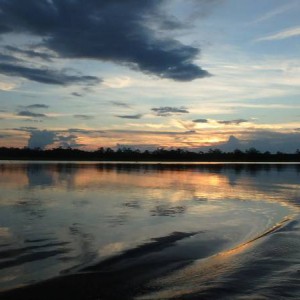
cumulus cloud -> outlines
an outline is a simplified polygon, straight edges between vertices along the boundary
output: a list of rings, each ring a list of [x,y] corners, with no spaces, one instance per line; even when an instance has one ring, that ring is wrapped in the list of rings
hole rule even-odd
[[[93,117],[95,116],[81,114],[77,114],[72,117],[79,119],[88,120],[95,118]]]
[[[189,112],[186,107],[159,107],[157,108],[153,108],[150,110],[154,111],[157,116],[170,116],[176,114],[190,113]]]
[[[43,118],[48,117],[44,114],[40,113],[36,113],[29,111],[21,111],[16,114],[19,116],[31,117],[36,118]]]
[[[77,142],[78,136],[74,134],[66,134],[65,132],[55,131],[43,130],[39,130],[34,127],[22,127],[20,128],[15,128],[15,130],[28,132],[30,135],[28,142],[28,147],[33,149],[35,148],[39,148],[44,149],[48,146],[53,145],[58,145],[59,147],[66,148],[70,147],[73,148],[78,148],[86,145]]]
[[[61,85],[82,84],[90,85],[94,85],[102,81],[98,77],[92,76],[76,75],[72,75],[68,74],[63,71],[58,71],[45,68],[39,68],[29,67],[22,65],[10,64],[4,63],[0,63],[0,73],[9,76],[25,78],[25,79],[45,84]]]
[[[298,149],[300,149],[300,133],[296,132],[292,133],[285,133],[273,131],[256,131],[241,139],[234,136],[230,136],[227,142],[214,145],[216,146],[202,147],[200,150],[206,151],[210,148],[217,148],[221,150],[226,152],[233,151],[236,149],[244,150],[254,148],[262,152],[269,151],[274,153],[278,151],[289,153],[294,153]]]
[[[206,119],[196,119],[192,121],[195,123],[208,123],[208,120]]]
[[[53,132],[45,130],[39,131],[41,130],[32,130],[28,141],[28,147],[31,148],[39,148],[43,149],[47,146],[53,144],[55,141],[56,134]]]
[[[133,115],[117,115],[116,117],[120,118],[129,119],[138,119],[142,118],[142,114],[137,114]]]
[[[28,33],[42,38],[42,46],[54,51],[61,57],[70,58],[91,59],[114,62],[148,74],[153,74],[162,78],[167,78],[179,81],[188,81],[209,76],[210,74],[195,63],[200,51],[197,47],[185,45],[170,37],[160,37],[150,25],[149,20],[154,19],[159,15],[164,17],[165,24],[173,22],[172,26],[176,25],[176,20],[168,18],[167,14],[161,14],[162,4],[168,2],[164,0],[148,1],[133,0],[125,1],[116,0],[112,1],[102,0],[68,0],[64,1],[58,0],[21,1],[17,0],[0,1],[0,33]]]

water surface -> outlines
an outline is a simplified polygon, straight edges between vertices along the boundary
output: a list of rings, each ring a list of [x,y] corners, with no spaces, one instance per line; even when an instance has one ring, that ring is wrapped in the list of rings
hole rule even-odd
[[[2,162],[0,169],[0,299],[54,299],[58,295],[74,299],[270,299],[300,298],[299,190],[300,166],[292,164],[185,164],[58,163]]]

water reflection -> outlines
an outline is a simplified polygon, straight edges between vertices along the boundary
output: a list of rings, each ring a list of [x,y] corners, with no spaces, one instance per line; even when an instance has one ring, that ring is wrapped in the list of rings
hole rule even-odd
[[[174,206],[174,207],[166,205],[159,205],[152,209],[151,211],[151,215],[154,216],[172,216],[174,217],[179,215],[185,213],[186,207],[184,206]]]
[[[300,165],[280,165],[214,164],[210,165],[184,164],[113,164],[57,163],[40,164],[36,163],[1,163],[0,168],[0,288],[5,289],[80,270],[88,266],[108,266],[107,259],[112,259],[109,266],[116,268],[120,261],[138,254],[143,248],[142,262],[146,256],[151,263],[160,262],[170,256],[170,264],[182,262],[187,265],[193,260],[228,249],[252,239],[268,229],[288,215],[296,212],[299,205],[299,189]],[[155,253],[150,255],[149,249]]]

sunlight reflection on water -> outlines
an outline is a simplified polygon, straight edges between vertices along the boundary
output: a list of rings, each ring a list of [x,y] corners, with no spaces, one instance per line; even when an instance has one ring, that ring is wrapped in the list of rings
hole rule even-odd
[[[225,165],[219,164],[207,165],[167,164],[124,164],[40,163],[1,163],[0,168],[0,207],[0,288],[5,289],[27,284],[77,270],[100,262],[114,255],[120,255],[128,250],[150,242],[155,238],[167,236],[175,232],[196,233],[184,243],[178,241],[176,251],[170,246],[163,256],[182,261],[201,259],[218,253],[252,239],[289,215],[297,213],[299,202],[299,191],[298,186],[300,171],[299,165]]]

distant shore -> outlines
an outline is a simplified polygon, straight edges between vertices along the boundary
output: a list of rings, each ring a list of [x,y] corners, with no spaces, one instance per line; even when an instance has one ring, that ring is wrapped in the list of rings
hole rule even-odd
[[[237,149],[231,152],[223,152],[218,149],[211,149],[207,152],[195,152],[183,149],[165,149],[161,148],[151,151],[147,151],[133,150],[129,148],[123,148],[115,150],[108,148],[100,148],[94,151],[88,151],[70,148],[66,149],[62,148],[48,149],[12,148],[2,147],[0,150],[0,160],[9,160],[52,161],[93,161],[97,162],[106,161],[116,162],[120,161],[127,162],[233,162],[293,162],[300,162],[300,151],[298,150],[294,153],[284,153],[280,152],[272,153],[268,151],[261,152],[254,148],[243,151]]]

